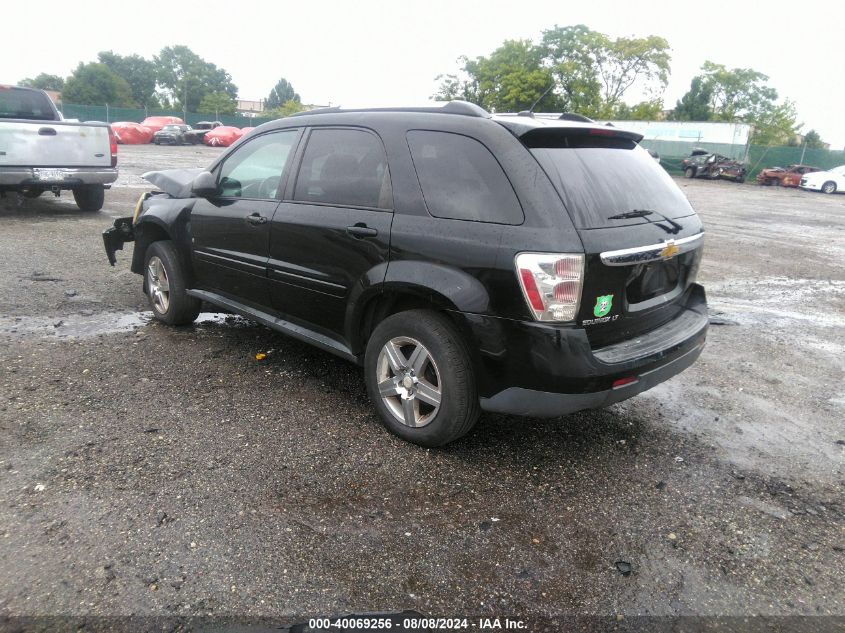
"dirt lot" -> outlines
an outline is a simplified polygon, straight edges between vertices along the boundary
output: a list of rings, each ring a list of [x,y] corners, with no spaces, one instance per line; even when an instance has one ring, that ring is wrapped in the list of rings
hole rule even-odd
[[[0,559],[4,560],[0,615],[267,615],[288,622],[303,616],[408,608],[439,616],[664,615],[845,615],[841,578],[845,562],[845,461],[845,197],[722,182],[678,181],[707,224],[706,254],[700,275],[715,318],[706,350],[695,367],[650,392],[609,409],[545,421],[485,415],[469,437],[442,450],[422,450],[383,432],[367,400],[359,368],[239,318],[203,314],[194,328],[171,329],[149,323],[140,279],[129,271],[130,252],[120,252],[116,268],[108,267],[99,234],[115,217],[127,214],[144,186],[138,174],[153,168],[207,165],[219,149],[121,147],[121,178],[100,214],[79,213],[70,199],[0,200]]]

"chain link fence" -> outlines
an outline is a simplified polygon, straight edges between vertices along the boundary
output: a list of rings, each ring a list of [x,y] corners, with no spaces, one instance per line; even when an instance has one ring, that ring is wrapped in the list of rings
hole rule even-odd
[[[250,117],[237,114],[231,115],[208,113],[184,113],[178,110],[121,108],[108,106],[99,106],[68,104],[63,104],[59,107],[65,118],[83,121],[100,121],[108,123],[117,122],[132,122],[139,123],[148,116],[173,116],[181,118],[189,125],[193,125],[201,121],[217,120],[226,125],[240,128],[249,126],[254,127],[271,120],[270,118]]]

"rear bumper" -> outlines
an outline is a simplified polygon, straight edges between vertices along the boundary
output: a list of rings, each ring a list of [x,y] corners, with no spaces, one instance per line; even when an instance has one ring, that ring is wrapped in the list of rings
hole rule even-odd
[[[0,187],[16,189],[38,188],[51,188],[55,186],[61,189],[70,189],[85,185],[107,185],[114,182],[118,176],[117,168],[70,168],[52,167],[43,169],[53,169],[62,172],[62,178],[46,180],[38,178],[33,168],[25,167],[18,167],[6,168],[0,167]]]
[[[553,417],[584,409],[600,407],[632,397],[676,375],[691,365],[702,352],[708,328],[706,301],[703,288],[694,284],[687,293],[685,306],[673,320],[647,333],[603,348],[592,349],[583,328],[554,326],[464,314],[478,348],[476,367],[482,409],[487,411],[512,414]],[[614,388],[614,382],[622,378],[633,381]]]

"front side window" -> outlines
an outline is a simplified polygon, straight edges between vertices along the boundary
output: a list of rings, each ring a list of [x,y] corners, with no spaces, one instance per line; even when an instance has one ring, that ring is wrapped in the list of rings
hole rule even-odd
[[[281,178],[298,136],[298,130],[286,130],[261,135],[240,146],[226,159],[221,168],[218,183],[221,197],[264,199],[272,199],[276,197]]]
[[[322,204],[387,209],[392,208],[392,193],[386,156],[380,139],[370,132],[354,129],[314,129],[310,134],[296,181],[293,198],[298,201]]]
[[[524,215],[515,193],[501,166],[488,149],[477,140],[458,134],[429,131],[411,131],[406,135],[421,188],[429,213],[434,217],[463,220],[507,224],[521,224],[524,220]]]

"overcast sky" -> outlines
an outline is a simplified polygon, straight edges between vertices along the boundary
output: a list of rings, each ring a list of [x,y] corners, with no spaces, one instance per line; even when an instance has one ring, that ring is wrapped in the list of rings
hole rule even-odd
[[[36,7],[25,2],[3,3],[3,35],[0,41],[0,83],[9,83],[44,72],[67,76],[79,61],[93,61],[99,51],[110,50],[123,55],[136,53],[149,58],[166,45],[183,44],[230,73],[242,99],[264,99],[280,76],[288,79],[307,104],[420,103],[436,92],[435,75],[455,71],[459,55],[487,55],[507,38],[538,38],[544,28],[582,23],[612,36],[660,35],[668,40],[672,49],[671,78],[664,97],[668,108],[684,93],[705,59],[733,67],[750,67],[767,74],[780,95],[795,101],[804,132],[814,127],[835,150],[845,148],[845,84],[842,55],[845,50],[845,2],[808,1],[760,4],[735,0],[731,2],[585,2],[424,0],[383,2],[378,0],[299,2],[248,0],[244,2],[167,2],[156,0],[134,3],[42,0]]]

